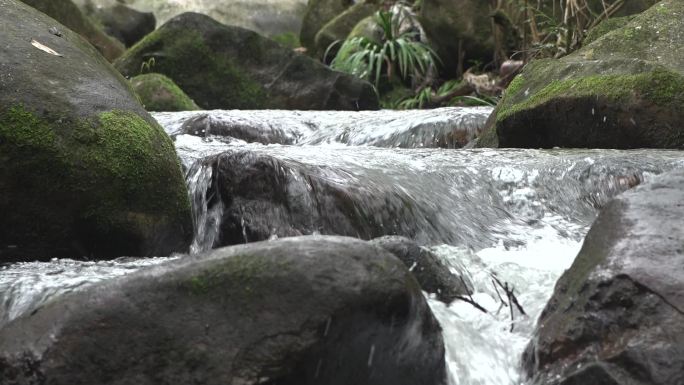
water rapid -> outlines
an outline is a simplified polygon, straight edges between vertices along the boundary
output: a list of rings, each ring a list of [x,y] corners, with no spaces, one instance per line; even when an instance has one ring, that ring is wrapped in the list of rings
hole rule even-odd
[[[451,109],[413,112],[372,112],[212,111],[158,114],[154,115],[174,139],[186,175],[195,221],[194,253],[229,244],[301,234],[338,234],[369,238],[391,233],[410,237],[429,248],[455,269],[466,271],[473,288],[472,297],[486,312],[460,300],[447,305],[429,296],[429,304],[443,327],[450,385],[523,385],[519,370],[520,355],[533,333],[535,322],[561,273],[570,265],[599,209],[612,197],[660,173],[684,166],[680,152],[656,150],[455,150],[484,124],[490,109]],[[124,259],[104,262],[80,262],[69,260],[13,264],[0,267],[0,326],[61,294],[168,260],[164,258]],[[502,302],[496,279],[512,288],[526,315]]]

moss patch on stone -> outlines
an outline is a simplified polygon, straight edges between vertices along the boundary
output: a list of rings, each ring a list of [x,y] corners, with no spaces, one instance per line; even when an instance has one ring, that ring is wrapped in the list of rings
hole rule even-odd
[[[300,44],[299,36],[291,32],[286,32],[270,37],[275,41],[285,47],[294,49],[295,48],[301,47],[301,42]]]
[[[154,233],[172,224],[189,226],[190,210],[188,197],[172,142],[159,126],[151,123],[134,113],[119,111],[109,111],[92,118],[76,119],[54,113],[47,116],[40,116],[22,105],[15,105],[0,112],[0,152],[4,170],[0,174],[0,189],[11,200],[0,204],[14,204],[22,207],[21,213],[4,219],[13,224],[6,235],[8,239],[25,239],[37,234],[58,240],[81,238],[84,243],[92,241],[103,247],[109,242],[141,241],[163,235]],[[116,245],[109,251],[115,253],[123,245]],[[105,255],[109,250],[101,250]]]
[[[171,79],[161,74],[152,73],[136,76],[130,80],[134,90],[142,103],[148,111],[185,111],[198,110],[199,108]]]
[[[566,80],[554,80],[522,102],[503,107],[497,113],[497,121],[503,120],[520,111],[530,109],[543,104],[553,99],[590,97],[595,96],[617,102],[627,102],[633,98],[640,98],[654,104],[674,108],[684,106],[684,75],[662,68],[646,73],[619,75],[598,75]]]
[[[589,31],[584,39],[583,44],[585,46],[595,41],[606,34],[615,30],[623,27],[633,20],[635,16],[627,16],[616,18],[610,18],[605,20],[595,27]]]

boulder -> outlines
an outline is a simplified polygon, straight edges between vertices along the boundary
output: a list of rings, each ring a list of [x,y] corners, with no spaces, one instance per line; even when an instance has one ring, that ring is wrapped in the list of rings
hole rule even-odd
[[[145,36],[153,31],[156,26],[156,20],[154,14],[150,12],[140,12],[123,4],[118,3],[108,7],[99,7],[95,8],[90,16],[96,20],[103,26],[106,33],[124,43],[127,47],[131,47]]]
[[[84,39],[45,15],[16,0],[0,0],[0,23],[3,27],[3,41],[0,48],[0,186],[0,260],[64,257],[105,257],[163,255],[187,249],[193,232],[187,191],[172,141],[137,101],[127,81]]]
[[[452,272],[447,264],[436,255],[427,249],[420,246],[408,238],[397,236],[384,236],[370,241],[375,244],[390,252],[400,259],[404,264],[412,273],[424,291],[435,295],[441,301],[448,303],[461,296],[466,297],[471,290],[467,285],[463,272],[459,271]]]
[[[355,239],[335,237],[307,237],[246,245],[211,251],[205,255],[178,259],[59,297],[29,314],[19,317],[0,330],[0,383],[18,385],[37,384],[47,378],[52,385],[128,384],[145,385],[176,383],[214,385],[224,384],[375,385],[446,385],[443,341],[440,328],[413,277],[398,259],[380,248]]]
[[[185,13],[171,20],[141,41],[116,62],[116,67],[127,76],[137,75],[142,65],[153,59],[152,70],[165,75],[172,79],[203,109],[273,109],[340,110],[378,109],[377,97],[371,85],[350,75],[334,71],[306,56],[297,54],[273,41],[245,29],[223,25],[207,16],[195,13]]]
[[[137,76],[131,79],[132,86],[146,110],[151,111],[181,111],[198,110],[199,108],[172,80],[162,74],[151,73]]]
[[[316,54],[316,36],[321,29],[329,22],[342,13],[348,8],[355,4],[356,0],[309,0],[303,17],[300,35],[300,43],[311,53]]]
[[[494,42],[489,2],[478,0],[423,0],[419,20],[436,52],[442,61],[442,69],[445,76],[450,77],[462,75],[458,73],[466,68],[461,67],[471,62],[488,63],[492,60],[494,52]]]
[[[609,32],[574,53],[559,60],[546,59],[532,62],[511,83],[479,141],[480,146],[548,148],[552,147],[631,148],[684,148],[684,108],[684,57],[681,53],[681,37],[684,33],[684,1],[664,0],[632,20],[623,27]]]
[[[633,384],[670,385],[684,383],[684,253],[682,249],[684,229],[681,219],[684,215],[684,171],[678,170],[658,177],[649,184],[641,186],[618,197],[603,209],[587,236],[574,264],[558,281],[553,295],[538,321],[537,334],[526,350],[523,364],[534,385],[629,385]]]
[[[124,46],[115,39],[107,35],[92,23],[79,9],[71,0],[21,0],[26,4],[46,14],[59,22],[68,28],[86,38],[105,58],[111,62],[122,54],[124,50]],[[63,31],[56,31],[60,35]]]
[[[364,19],[373,15],[379,9],[379,5],[369,1],[360,2],[347,9],[324,25],[315,36],[315,50],[317,57],[323,57],[330,46],[334,43],[344,41],[349,35],[357,24]],[[323,59],[332,59],[332,57]]]

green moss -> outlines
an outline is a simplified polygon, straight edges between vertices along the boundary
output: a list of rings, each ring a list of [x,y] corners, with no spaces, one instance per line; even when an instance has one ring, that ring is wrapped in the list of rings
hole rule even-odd
[[[497,121],[501,121],[520,111],[531,109],[544,104],[553,99],[589,97],[596,96],[616,102],[627,102],[633,98],[638,97],[658,105],[670,105],[674,108],[680,108],[684,103],[684,78],[681,74],[664,69],[657,69],[651,72],[629,75],[598,75],[565,80],[555,80],[523,101],[509,105],[503,103],[498,112]]]
[[[145,74],[134,77],[130,80],[134,90],[142,103],[148,111],[185,111],[198,110],[199,108],[172,80],[165,76],[160,74]]]
[[[16,105],[0,113],[0,145],[4,170],[0,174],[0,190],[6,187],[13,204],[21,206],[23,216],[15,216],[7,223],[16,223],[17,232],[32,228],[40,235],[46,227],[55,239],[73,228],[75,222],[89,224],[89,231],[114,238],[119,234],[130,233],[152,237],[157,226],[169,224],[185,224],[190,217],[190,207],[179,164],[172,142],[158,125],[150,123],[136,114],[119,111],[105,112],[94,118],[75,119],[68,116],[53,115],[42,117],[20,105]],[[9,238],[23,239],[24,234],[11,234]],[[7,186],[8,181],[17,185]]]
[[[294,49],[295,48],[302,47],[298,36],[291,32],[286,32],[281,34],[270,37],[275,41],[285,47]]]
[[[128,75],[139,73],[142,63],[154,56],[155,60],[154,71],[166,75],[175,82],[203,108],[266,108],[266,92],[257,81],[249,79],[233,61],[245,58],[230,58],[209,46],[212,42],[205,40],[200,32],[170,28],[161,28],[152,33],[129,50],[116,64]],[[257,54],[260,48],[254,44],[254,49]],[[146,52],[155,52],[151,55],[143,54]],[[221,44],[220,39],[214,43]]]
[[[283,258],[272,258],[261,255],[245,254],[238,254],[228,258],[216,265],[210,267],[195,274],[184,283],[183,287],[195,295],[208,295],[215,291],[220,292],[228,291],[242,294],[244,299],[252,299],[259,294],[259,290],[264,281],[271,282],[281,276],[288,276],[291,269],[291,262]]]

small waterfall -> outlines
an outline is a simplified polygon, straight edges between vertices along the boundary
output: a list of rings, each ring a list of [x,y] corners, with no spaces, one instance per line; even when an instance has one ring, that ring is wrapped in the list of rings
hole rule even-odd
[[[193,220],[195,228],[195,235],[190,248],[191,255],[211,250],[217,240],[219,235],[220,223],[224,207],[222,201],[218,195],[218,191],[213,186],[213,167],[201,161],[197,161],[186,171],[186,179],[192,204]]]

